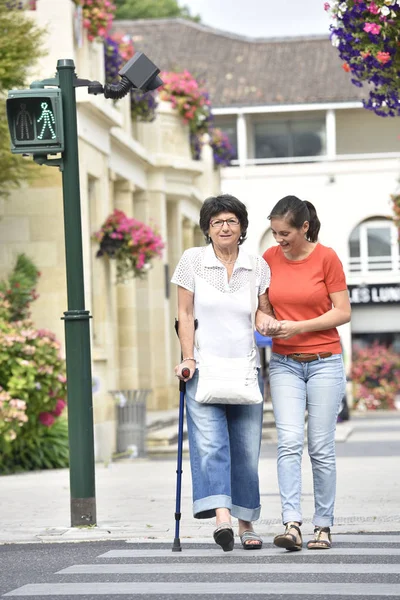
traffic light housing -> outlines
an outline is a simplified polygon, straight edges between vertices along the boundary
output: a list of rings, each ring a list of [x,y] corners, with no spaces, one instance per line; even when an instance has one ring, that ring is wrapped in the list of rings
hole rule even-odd
[[[11,141],[11,152],[15,154],[55,154],[64,151],[64,137],[61,90],[57,88],[36,88],[34,89],[14,90],[8,91],[7,106],[7,115]]]

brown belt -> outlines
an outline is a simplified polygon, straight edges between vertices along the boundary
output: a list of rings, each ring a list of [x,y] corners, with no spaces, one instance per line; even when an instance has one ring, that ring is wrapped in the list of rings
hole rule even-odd
[[[332,352],[320,352],[322,353],[314,354],[300,353],[288,354],[287,357],[292,359],[298,362],[304,362],[306,363],[315,361],[319,359],[320,358],[327,358],[331,356],[332,356]]]

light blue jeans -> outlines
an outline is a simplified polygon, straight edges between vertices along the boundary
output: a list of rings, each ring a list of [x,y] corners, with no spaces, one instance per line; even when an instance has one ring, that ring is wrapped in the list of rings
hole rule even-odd
[[[302,522],[301,503],[301,466],[304,438],[305,410],[308,411],[307,431],[308,435],[308,450],[312,465],[315,509],[313,520],[315,526],[325,527],[333,525],[333,518],[336,489],[335,430],[341,399],[345,390],[345,373],[341,354],[307,363],[300,363],[283,355],[273,353],[269,365],[270,386],[278,437],[278,477],[282,507],[282,519],[284,524],[290,521]]]
[[[263,404],[245,405],[203,404],[194,401],[198,379],[198,371],[196,370],[194,377],[186,383],[186,406],[193,494],[193,516],[200,519],[214,517],[216,508],[228,508],[234,517],[246,521],[253,521],[259,518],[261,508],[260,503],[258,468],[262,428]]]

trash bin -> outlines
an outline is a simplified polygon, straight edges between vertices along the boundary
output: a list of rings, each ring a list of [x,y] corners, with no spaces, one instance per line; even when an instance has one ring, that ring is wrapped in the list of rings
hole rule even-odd
[[[146,456],[146,399],[151,390],[143,389],[129,390],[120,390],[110,391],[116,402],[117,438],[117,453],[122,453],[129,452],[133,458]]]

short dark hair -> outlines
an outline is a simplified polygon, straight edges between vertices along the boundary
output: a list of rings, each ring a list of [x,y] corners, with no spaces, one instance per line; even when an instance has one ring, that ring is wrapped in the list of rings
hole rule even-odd
[[[199,225],[205,237],[207,243],[210,243],[210,238],[208,234],[211,219],[219,214],[223,212],[228,212],[232,213],[238,218],[241,229],[241,234],[239,240],[239,245],[245,241],[248,227],[248,215],[246,207],[242,202],[235,197],[229,194],[221,194],[221,195],[209,197],[204,202],[201,208],[200,213]]]
[[[309,228],[306,234],[307,240],[311,242],[317,242],[319,230],[321,225],[314,206],[311,202],[302,200],[295,196],[286,196],[277,202],[267,219],[280,218],[286,218],[291,226],[299,230],[307,220],[309,223]]]

